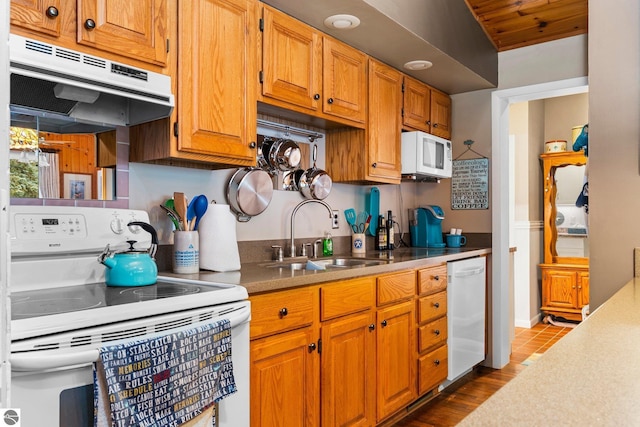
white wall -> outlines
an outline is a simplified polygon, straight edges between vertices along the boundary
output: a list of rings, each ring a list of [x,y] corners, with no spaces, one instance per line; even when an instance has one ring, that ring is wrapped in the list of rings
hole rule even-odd
[[[236,169],[230,169],[211,171],[163,166],[131,163],[129,176],[130,208],[148,210],[152,224],[158,229],[158,235],[161,244],[171,243],[171,223],[159,206],[163,201],[172,196],[174,191],[182,191],[189,197],[199,194],[203,194],[219,203],[227,204],[226,192],[229,179]],[[322,237],[325,231],[330,231],[335,236],[346,236],[352,233],[344,218],[343,211],[348,208],[353,208],[359,212],[365,210],[365,200],[372,186],[366,186],[334,183],[331,193],[325,200],[334,209],[340,210],[340,230],[331,230],[331,223],[325,208],[319,205],[309,205],[302,208],[297,214],[295,236],[300,237]],[[288,191],[274,191],[271,202],[265,211],[245,223],[237,222],[237,236],[239,241],[286,239],[290,237],[290,216],[295,206],[304,199],[300,193]],[[404,183],[400,185],[378,185],[380,192],[380,209],[381,213],[391,209],[401,223],[403,231],[408,233],[407,210],[420,204],[449,204],[449,187],[448,180],[443,180],[441,184],[431,183]]]
[[[590,305],[592,311],[601,304],[633,277],[633,248],[640,245],[640,222],[637,217],[640,210],[640,200],[637,196],[640,185],[640,15],[640,3],[636,0],[589,0],[589,149],[589,188],[590,208],[589,219],[591,256],[590,261]]]

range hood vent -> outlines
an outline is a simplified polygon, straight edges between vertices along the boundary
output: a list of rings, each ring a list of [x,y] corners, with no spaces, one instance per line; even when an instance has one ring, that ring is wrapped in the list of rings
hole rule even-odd
[[[61,133],[84,133],[99,132],[119,126],[130,126],[170,116],[174,105],[174,98],[171,92],[171,80],[169,76],[141,69],[57,46],[10,34],[10,63],[11,83],[10,104],[12,116],[22,120],[29,115],[38,118],[39,130]]]

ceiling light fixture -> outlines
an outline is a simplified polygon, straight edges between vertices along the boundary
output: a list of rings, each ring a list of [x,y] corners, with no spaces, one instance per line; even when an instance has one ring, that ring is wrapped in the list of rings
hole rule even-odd
[[[416,60],[414,61],[410,61],[404,64],[404,68],[408,70],[416,71],[419,70],[425,70],[433,66],[432,62],[425,60]]]
[[[360,25],[360,20],[356,16],[345,14],[340,14],[338,15],[334,15],[329,17],[324,20],[324,25],[329,28],[334,29],[345,30],[352,29]]]

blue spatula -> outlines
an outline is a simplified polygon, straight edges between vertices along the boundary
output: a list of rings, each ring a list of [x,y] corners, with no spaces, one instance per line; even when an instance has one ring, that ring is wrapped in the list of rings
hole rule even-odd
[[[347,223],[351,226],[352,230],[356,230],[356,221],[357,217],[355,209],[351,208],[345,210],[345,216]]]

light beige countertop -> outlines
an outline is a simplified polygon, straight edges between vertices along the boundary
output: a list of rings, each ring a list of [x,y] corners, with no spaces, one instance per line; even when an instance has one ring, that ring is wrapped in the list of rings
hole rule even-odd
[[[176,277],[213,282],[237,284],[245,287],[250,295],[258,293],[320,283],[330,281],[343,280],[368,275],[381,274],[406,269],[419,268],[454,260],[490,254],[491,248],[465,248],[456,248],[430,249],[424,248],[402,248],[392,251],[392,257],[388,257],[386,252],[377,252],[373,251],[363,256],[367,259],[377,259],[386,260],[384,264],[364,267],[344,268],[333,268],[325,270],[292,270],[288,268],[271,268],[266,266],[277,261],[268,261],[249,263],[242,263],[240,271],[222,272],[215,272],[202,270],[196,274],[175,274],[165,271],[158,273],[163,276]],[[340,258],[342,255],[336,255],[331,258]],[[347,254],[343,257],[351,257],[351,254]]]
[[[534,363],[530,365],[462,421],[458,426],[623,426],[640,425],[640,278],[635,278],[628,283],[579,325],[560,340]]]

